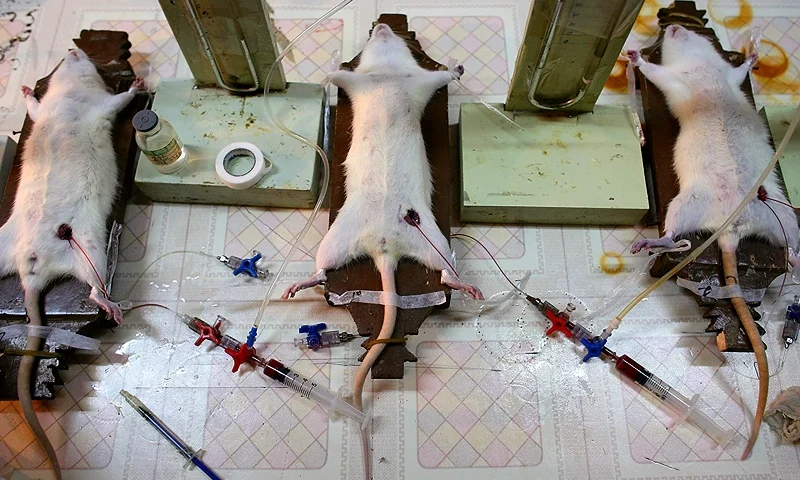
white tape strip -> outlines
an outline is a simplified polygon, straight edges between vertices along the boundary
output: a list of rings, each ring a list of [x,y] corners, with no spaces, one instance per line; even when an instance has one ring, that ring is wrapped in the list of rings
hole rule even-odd
[[[272,163],[265,159],[263,154],[257,146],[247,142],[234,142],[220,151],[216,159],[215,166],[216,172],[221,181],[232,189],[247,189],[259,182],[263,176],[271,170]],[[238,168],[234,168],[233,163],[239,163]],[[239,169],[243,170],[240,174]]]
[[[98,350],[100,345],[100,341],[88,337],[64,330],[48,326],[34,326],[22,324],[16,324],[0,328],[0,340],[6,340],[21,336],[34,336],[44,339],[51,344],[85,350]]]
[[[364,303],[371,304],[390,305],[405,309],[422,308],[444,304],[446,300],[446,296],[444,291],[440,291],[424,294],[401,296],[393,293],[378,291],[347,291],[340,295],[330,292],[327,299],[335,306],[339,306],[346,305],[350,303]]]
[[[716,286],[705,283],[697,283],[679,277],[676,282],[678,285],[691,291],[697,295],[703,297],[718,299],[726,299],[736,297],[743,297],[747,303],[759,302],[763,299],[766,289],[742,289],[739,285],[721,286]]]

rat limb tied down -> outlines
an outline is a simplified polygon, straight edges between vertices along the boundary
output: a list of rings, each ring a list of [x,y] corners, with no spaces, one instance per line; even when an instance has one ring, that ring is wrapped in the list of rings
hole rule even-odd
[[[779,200],[786,201],[775,171],[765,171],[775,153],[770,143],[768,129],[739,87],[758,58],[753,54],[740,66],[734,67],[721,57],[709,40],[678,25],[670,25],[664,32],[661,66],[646,62],[637,51],[628,51],[628,59],[664,94],[668,107],[680,123],[680,134],[676,140],[673,161],[681,190],[669,205],[664,225],[665,235],[659,239],[646,239],[633,246],[633,251],[655,247],[671,246],[676,236],[699,231],[719,231],[717,242],[721,251],[726,286],[739,284],[736,255],[737,244],[744,237],[756,235],[785,248],[797,249],[800,232],[793,209],[777,204],[772,212],[765,203],[754,199],[742,205],[742,199],[750,197],[753,188],[764,178],[763,187]],[[757,406],[750,436],[741,458],[748,458],[757,438],[767,400],[769,377],[764,346],[755,323],[743,298],[739,295],[731,300],[752,345],[757,360],[759,375],[759,390]],[[734,211],[741,214],[732,222],[728,219]]]
[[[106,222],[117,194],[117,165],[111,138],[111,129],[116,116],[144,86],[142,79],[137,79],[128,91],[114,95],[110,93],[93,63],[81,49],[70,52],[50,77],[47,92],[42,99],[37,99],[32,89],[23,86],[22,91],[33,126],[25,143],[22,156],[22,168],[13,209],[8,220],[0,229],[0,264],[0,277],[18,273],[24,290],[24,304],[31,327],[42,326],[44,318],[42,293],[54,279],[71,275],[92,286],[90,298],[118,323],[123,319],[120,308],[109,299],[102,280],[106,277]],[[27,355],[22,357],[17,382],[18,395],[25,419],[47,455],[57,479],[62,478],[57,458],[33,408],[31,394],[31,380],[34,357]],[[26,350],[37,351],[42,340],[32,335],[27,338]]]
[[[342,267],[352,260],[365,255],[372,258],[380,274],[384,293],[396,294],[395,273],[399,260],[404,257],[418,261],[429,268],[443,272],[442,283],[465,291],[473,297],[483,298],[478,289],[461,281],[441,253],[449,248],[448,241],[436,225],[432,210],[433,185],[420,123],[423,112],[433,94],[463,73],[463,66],[447,71],[428,71],[418,65],[405,41],[394,33],[388,25],[379,24],[374,27],[354,72],[339,70],[328,76],[332,84],[345,90],[353,105],[352,142],[346,158],[346,199],[321,243],[316,256],[316,273],[309,279],[291,286],[284,292],[283,299],[293,297],[299,290],[325,282],[325,271]],[[385,305],[383,322],[376,341],[369,349],[356,375],[353,398],[356,408],[363,409],[362,391],[368,373],[394,331],[397,309],[396,305]],[[367,432],[362,431],[362,444],[365,478],[370,479],[371,457]],[[404,219],[413,211],[411,223]]]

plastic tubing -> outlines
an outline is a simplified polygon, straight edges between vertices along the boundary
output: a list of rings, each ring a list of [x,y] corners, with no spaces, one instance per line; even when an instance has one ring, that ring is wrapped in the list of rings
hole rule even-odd
[[[700,246],[693,251],[680,263],[633,299],[609,324],[603,332],[603,336],[607,338],[619,325],[622,319],[642,300],[676,274],[688,264],[695,259],[708,247],[737,219],[749,202],[756,198],[757,191],[773,170],[782,155],[800,120],[800,104],[798,106],[793,119],[774,155],[754,185],[736,209],[719,229]]]
[[[274,115],[269,102],[269,85],[275,69],[292,49],[323,23],[340,10],[352,2],[352,0],[344,0],[321,17],[296,37],[280,54],[270,68],[266,77],[263,98],[267,115],[279,130],[288,136],[314,149],[320,157],[323,169],[323,177],[318,198],[311,215],[292,245],[291,249],[280,266],[262,302],[247,340],[248,346],[252,347],[256,335],[271,297],[279,281],[281,276],[315,219],[327,194],[330,177],[330,167],[328,157],[322,148],[316,143],[294,132],[288,128]]]

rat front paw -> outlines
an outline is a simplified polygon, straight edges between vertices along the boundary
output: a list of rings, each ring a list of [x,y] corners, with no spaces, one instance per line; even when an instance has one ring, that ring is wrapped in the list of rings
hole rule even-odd
[[[629,60],[634,66],[638,66],[644,63],[639,50],[627,50],[626,55]]]
[[[23,95],[23,97],[27,98],[29,96],[33,93],[33,90],[29,87],[24,85],[21,87],[21,91]]]
[[[451,69],[452,76],[456,79],[460,79],[463,74],[464,74],[465,70],[464,66],[462,65],[458,65]]]
[[[757,64],[759,57],[758,52],[753,52],[747,57],[746,62],[747,63],[749,68],[751,69]]]
[[[145,90],[145,84],[144,80],[140,77],[136,77],[134,81],[129,90],[130,92],[134,93]]]

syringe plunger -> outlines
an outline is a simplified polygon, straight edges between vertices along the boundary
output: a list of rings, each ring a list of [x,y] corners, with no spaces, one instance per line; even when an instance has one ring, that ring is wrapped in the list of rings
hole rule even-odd
[[[691,400],[672,388],[665,382],[650,372],[626,355],[620,355],[616,361],[616,367],[622,374],[647,390],[678,414],[681,421],[688,419],[718,443],[723,448],[729,443],[735,434],[733,429],[726,431],[719,427],[715,422],[695,406],[700,395],[695,395]]]
[[[280,362],[274,359],[269,359],[264,369],[264,373],[271,378],[282,383],[287,387],[300,394],[301,396],[312,399],[330,411],[335,411],[347,416],[361,423],[362,429],[365,428],[369,420],[369,416],[341,398],[341,395],[337,394],[325,387],[305,378],[286,367]]]

